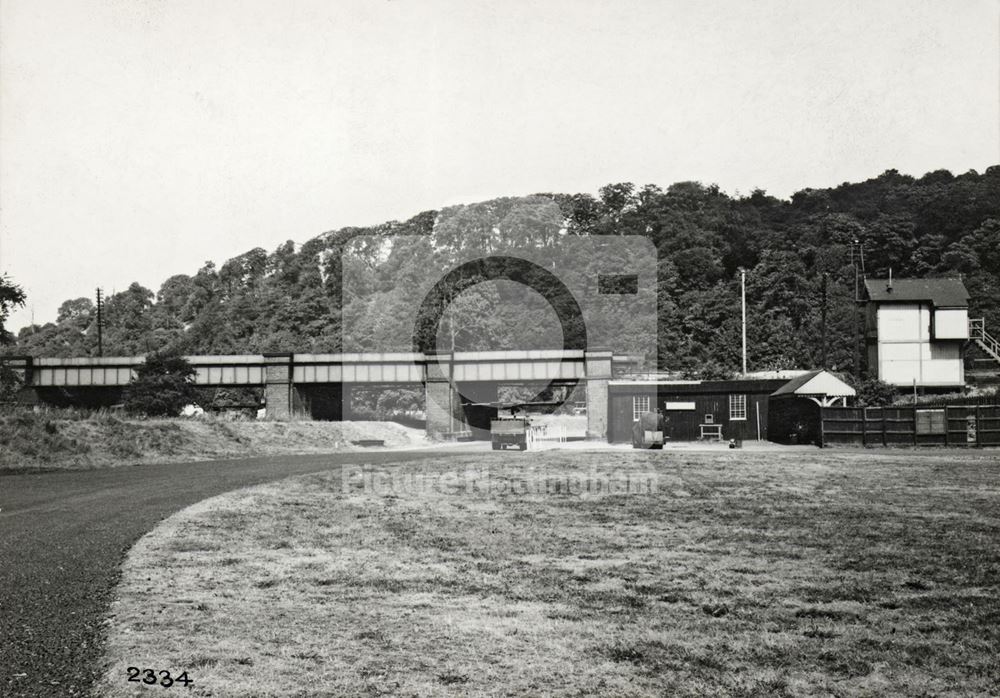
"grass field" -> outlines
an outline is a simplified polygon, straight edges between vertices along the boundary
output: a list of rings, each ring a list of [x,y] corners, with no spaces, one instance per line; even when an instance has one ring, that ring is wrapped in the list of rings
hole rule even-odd
[[[999,695],[1000,687],[1000,456],[997,452],[869,451],[770,453],[684,453],[551,451],[423,462],[388,470],[305,477],[225,495],[180,512],[138,543],[128,557],[109,627],[107,674],[97,696],[147,694],[125,678],[127,665],[189,672],[192,696],[431,695]]]

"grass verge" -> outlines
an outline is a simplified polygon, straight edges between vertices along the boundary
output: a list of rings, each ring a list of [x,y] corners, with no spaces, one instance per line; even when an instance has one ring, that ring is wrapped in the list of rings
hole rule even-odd
[[[95,695],[114,697],[145,693],[125,680],[127,665],[189,672],[192,696],[413,695],[998,695],[1000,686],[1000,462],[989,452],[882,453],[862,452],[680,454],[627,452],[487,454],[442,466],[430,460],[389,470],[310,476],[223,495],[180,512],[141,540],[129,555],[108,626],[107,671]]]

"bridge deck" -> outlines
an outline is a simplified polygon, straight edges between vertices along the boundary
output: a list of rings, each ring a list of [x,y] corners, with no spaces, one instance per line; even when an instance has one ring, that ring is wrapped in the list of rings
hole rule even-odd
[[[586,354],[579,350],[523,350],[517,351],[457,352],[452,355],[427,355],[419,353],[350,353],[263,355],[194,355],[186,357],[196,371],[196,384],[208,386],[265,385],[268,377],[268,367],[278,362],[291,370],[291,382],[296,384],[317,383],[365,383],[418,384],[427,381],[427,365],[441,363],[442,368],[458,382],[578,380],[586,377]],[[30,373],[30,384],[40,387],[77,387],[124,386],[133,378],[135,368],[144,363],[144,357],[86,357],[21,359]]]

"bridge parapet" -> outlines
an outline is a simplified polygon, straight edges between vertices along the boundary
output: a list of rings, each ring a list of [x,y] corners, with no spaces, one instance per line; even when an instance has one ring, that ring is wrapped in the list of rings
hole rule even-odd
[[[585,377],[585,353],[581,350],[526,350],[515,351],[455,352],[450,358],[453,368],[454,380],[458,382],[536,381],[578,380]]]
[[[423,354],[415,353],[371,353],[305,354],[294,354],[293,383],[422,383],[425,379],[425,366],[427,359]]]
[[[426,379],[427,364],[441,362],[441,357],[419,353],[373,353],[283,354],[290,357],[292,383],[423,383]],[[454,366],[454,379],[461,382],[519,380],[529,381],[582,379],[586,376],[584,352],[567,350],[457,352],[446,359]],[[106,357],[36,358],[30,363],[31,383],[43,387],[82,387],[125,386],[134,376],[134,370],[146,360],[141,356]],[[269,354],[246,355],[190,355],[185,357],[196,371],[196,384],[206,386],[265,386]]]
[[[39,387],[60,387],[119,386],[128,384],[134,375],[134,368],[145,362],[143,357],[77,357],[73,358],[37,358],[32,361],[32,384]]]

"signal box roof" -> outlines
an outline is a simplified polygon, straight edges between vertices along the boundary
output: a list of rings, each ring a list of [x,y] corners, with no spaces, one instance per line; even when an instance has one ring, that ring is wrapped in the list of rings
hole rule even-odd
[[[887,278],[867,279],[865,285],[868,297],[873,302],[929,302],[936,307],[968,307],[969,293],[960,279],[893,279],[891,289]]]

